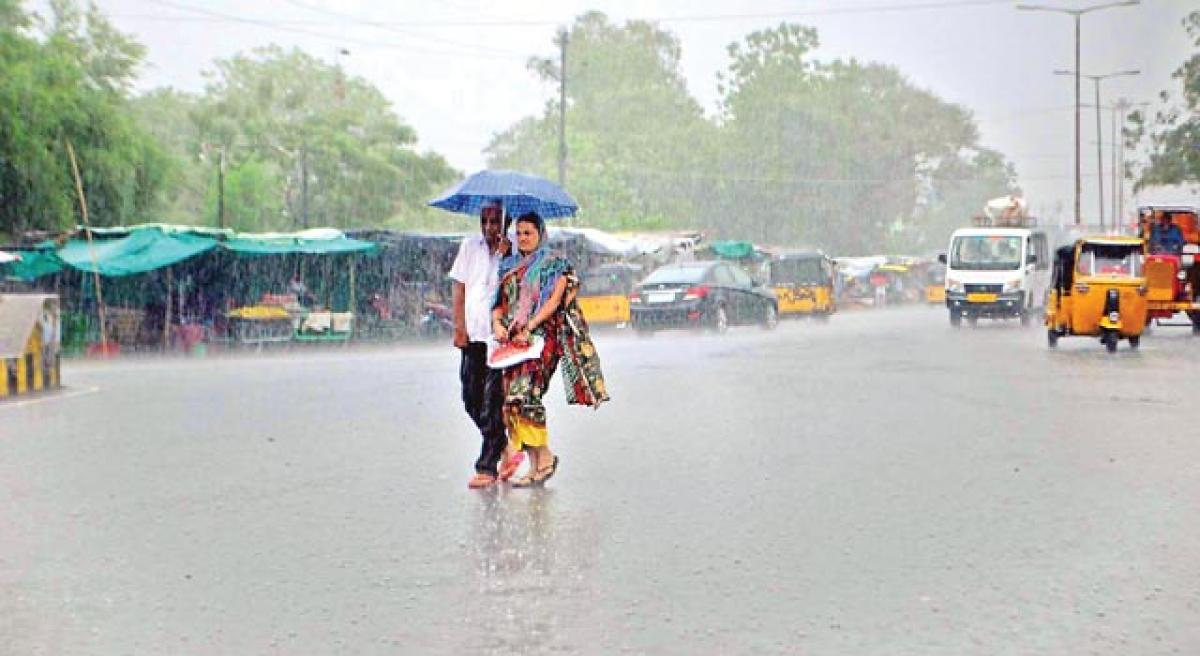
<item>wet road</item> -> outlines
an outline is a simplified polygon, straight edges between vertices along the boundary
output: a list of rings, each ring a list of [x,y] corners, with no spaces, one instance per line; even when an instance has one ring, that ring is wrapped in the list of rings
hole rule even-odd
[[[1200,346],[1184,329],[1160,329],[1136,351],[1109,355],[1093,340],[1065,340],[1051,353],[1040,330],[988,323],[954,332],[938,309],[912,308],[838,315],[827,325],[787,321],[773,332],[741,327],[722,337],[664,333],[646,341],[614,332],[597,335],[614,401],[598,412],[566,406],[556,385],[549,405],[552,439],[563,461],[547,490],[465,490],[477,441],[457,402],[456,353],[444,346],[267,354],[245,358],[68,364],[69,393],[0,407],[0,654],[499,654],[522,653],[1006,654],[1195,654],[1200,650],[1200,433],[1196,423]]]

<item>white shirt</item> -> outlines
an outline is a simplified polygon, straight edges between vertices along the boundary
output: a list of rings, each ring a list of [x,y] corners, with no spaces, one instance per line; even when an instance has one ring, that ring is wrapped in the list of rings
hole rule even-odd
[[[465,287],[465,320],[469,342],[486,342],[491,335],[491,312],[498,285],[498,270],[500,257],[489,249],[485,239],[480,235],[463,239],[449,274],[450,278],[457,282],[463,283]]]

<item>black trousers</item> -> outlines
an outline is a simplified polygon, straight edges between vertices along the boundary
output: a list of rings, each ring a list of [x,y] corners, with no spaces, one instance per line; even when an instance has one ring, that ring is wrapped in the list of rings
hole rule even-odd
[[[498,462],[502,456],[507,440],[502,413],[504,395],[501,370],[492,369],[486,365],[487,347],[483,342],[470,342],[461,352],[460,377],[462,388],[462,398],[465,409],[480,431],[482,439],[481,451],[475,466],[476,472],[496,475]]]

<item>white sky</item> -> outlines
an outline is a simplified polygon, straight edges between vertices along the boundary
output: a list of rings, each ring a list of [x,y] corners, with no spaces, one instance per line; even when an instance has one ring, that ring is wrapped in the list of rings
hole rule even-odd
[[[198,91],[211,61],[269,43],[299,47],[377,85],[419,135],[421,148],[440,152],[456,167],[469,173],[484,166],[482,150],[493,136],[522,117],[538,113],[557,88],[537,82],[524,66],[529,55],[554,55],[554,31],[588,9],[602,11],[614,21],[654,17],[681,39],[683,72],[693,95],[711,112],[716,100],[715,75],[727,65],[725,46],[751,32],[788,20],[816,27],[822,44],[817,59],[850,58],[892,64],[917,84],[976,113],[985,145],[998,149],[1014,162],[1031,208],[1042,216],[1071,215],[1073,199],[1073,80],[1051,74],[1054,69],[1074,69],[1073,19],[1062,13],[1018,11],[1013,2],[967,4],[959,0],[760,0],[752,3],[723,0],[443,0],[371,2],[366,0],[95,0],[118,27],[147,45],[148,57],[140,88],[168,86]],[[1156,104],[1158,91],[1180,89],[1170,75],[1192,51],[1180,20],[1197,5],[1191,0],[1143,0],[1139,6],[1112,8],[1085,15],[1082,21],[1082,72],[1093,75],[1138,68],[1142,75],[1103,81],[1102,106],[1117,97]],[[1083,211],[1086,217],[1097,213],[1095,111],[1085,107],[1082,121]],[[1111,181],[1108,165],[1110,117],[1102,116],[1105,148],[1105,205],[1111,213]],[[1139,201],[1183,200],[1181,190],[1150,190]],[[1099,4],[1101,0],[1028,0],[1040,4],[1076,8]],[[1083,80],[1082,102],[1091,106],[1094,91],[1090,81]],[[212,14],[236,17],[256,23],[230,21]]]

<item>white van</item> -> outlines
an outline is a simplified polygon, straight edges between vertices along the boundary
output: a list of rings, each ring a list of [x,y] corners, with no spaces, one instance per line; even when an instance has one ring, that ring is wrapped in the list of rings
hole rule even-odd
[[[938,258],[946,263],[946,303],[951,324],[958,327],[964,317],[973,325],[980,317],[1001,318],[1018,318],[1026,326],[1034,314],[1043,310],[1050,279],[1050,255],[1045,232],[1027,228],[977,227],[956,230],[952,235],[947,253]]]

